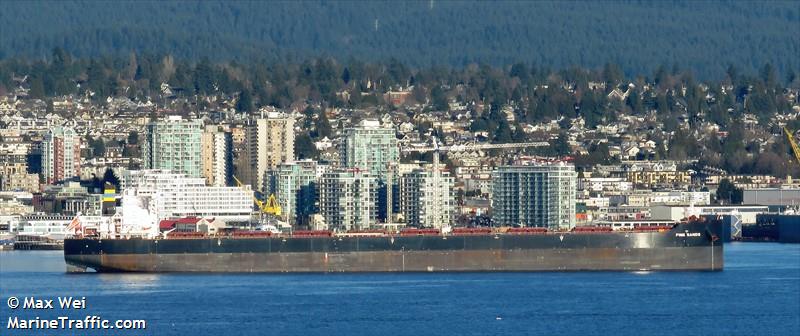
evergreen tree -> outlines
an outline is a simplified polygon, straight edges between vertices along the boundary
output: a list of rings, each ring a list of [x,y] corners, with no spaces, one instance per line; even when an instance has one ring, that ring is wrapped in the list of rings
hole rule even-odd
[[[236,110],[239,112],[253,112],[254,106],[252,99],[251,94],[249,90],[243,90],[240,95],[238,100],[236,104]]]
[[[308,132],[304,132],[297,135],[295,142],[295,156],[299,159],[316,159],[319,154],[315,146],[313,141],[310,136]]]
[[[719,184],[716,191],[716,198],[718,203],[723,204],[740,204],[742,200],[742,189],[736,187],[731,181],[727,179],[722,179]]]
[[[350,72],[348,68],[346,67],[345,67],[342,73],[341,78],[345,85],[349,85],[351,78]]]
[[[208,59],[204,57],[196,66],[194,70],[193,85],[195,92],[202,94],[208,94],[213,92],[215,83],[214,79],[215,75],[213,70]]]
[[[777,75],[774,68],[771,63],[766,63],[761,70],[761,78],[766,86],[768,90],[773,90],[777,85]]]
[[[316,133],[316,138],[331,137],[332,135],[332,131],[331,126],[326,114],[322,108],[318,113],[318,117],[316,121],[316,127],[315,125]]]
[[[496,143],[507,143],[512,142],[513,138],[513,134],[508,122],[504,118],[499,123],[497,128],[495,132],[494,141]]]
[[[117,189],[115,190],[120,190],[120,181],[119,179],[111,168],[107,168],[104,173],[102,183],[103,181],[103,184],[107,183],[112,185]]]
[[[46,96],[44,87],[44,83],[42,78],[34,75],[30,79],[30,89],[29,93],[30,97],[40,99],[44,99]]]
[[[561,132],[558,137],[552,145],[552,151],[555,156],[566,156],[572,154],[571,148],[568,142],[567,134],[565,132]]]
[[[94,97],[96,100],[105,99],[112,91],[108,84],[109,84],[105,71],[101,63],[96,60],[92,59],[89,64],[87,71],[87,85],[88,89],[94,92]]]
[[[138,132],[136,131],[130,131],[127,137],[127,144],[133,145],[138,144],[139,139]]]
[[[431,91],[431,100],[433,109],[437,111],[445,111],[449,110],[449,106],[448,101],[446,94],[440,85],[435,85]]]
[[[106,150],[105,143],[102,138],[100,138],[94,139],[90,137],[86,140],[92,150],[93,156],[96,157],[103,157],[105,153]]]
[[[606,63],[603,70],[603,79],[607,86],[608,91],[612,90],[615,86],[621,84],[624,78],[624,75],[621,69],[618,65],[611,63]]]

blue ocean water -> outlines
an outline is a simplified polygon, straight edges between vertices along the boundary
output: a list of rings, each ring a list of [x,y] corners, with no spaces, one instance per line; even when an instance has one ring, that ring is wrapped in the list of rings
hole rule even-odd
[[[97,315],[105,319],[143,319],[148,322],[145,330],[114,330],[115,335],[485,335],[800,335],[800,245],[764,243],[735,243],[726,245],[724,272],[630,273],[544,273],[394,274],[215,275],[147,274],[65,274],[61,252],[0,252],[0,335],[81,334],[108,335],[110,331],[5,331],[10,316],[27,319],[63,316],[82,320],[86,315]],[[88,309],[76,311],[53,310],[11,310],[6,303],[10,296],[52,299],[61,296],[86,297]]]

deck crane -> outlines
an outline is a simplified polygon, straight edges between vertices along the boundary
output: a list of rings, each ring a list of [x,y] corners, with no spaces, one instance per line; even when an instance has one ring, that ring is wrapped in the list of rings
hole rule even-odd
[[[432,147],[410,147],[402,148],[401,151],[405,153],[420,153],[433,152],[433,173],[432,177],[433,181],[435,197],[443,197],[440,189],[441,184],[440,152],[452,152],[477,150],[498,149],[524,148],[533,147],[542,147],[549,146],[549,142],[528,142],[518,143],[496,144],[472,144],[462,145],[440,146],[435,135],[432,139]],[[441,217],[441,205],[445,202],[435,199],[433,203],[434,207],[434,214],[435,222],[431,224],[435,227],[440,228],[449,223],[440,223]]]
[[[274,194],[270,195],[267,201],[265,202],[256,197],[254,192],[247,190],[250,194],[254,202],[259,210],[260,214],[268,214],[273,216],[280,217],[282,213],[282,210]],[[243,184],[237,177],[233,176],[234,179],[238,187],[244,189]]]
[[[800,164],[800,149],[797,144],[792,133],[793,132],[790,132],[788,128],[784,126],[783,129],[789,142],[793,152],[795,158],[798,164]]]

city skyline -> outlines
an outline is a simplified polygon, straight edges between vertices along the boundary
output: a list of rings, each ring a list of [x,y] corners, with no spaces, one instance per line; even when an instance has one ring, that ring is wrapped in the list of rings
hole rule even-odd
[[[800,2],[795,0],[413,1],[29,0],[0,2],[0,305],[0,334],[261,335],[580,335],[800,335],[800,41]]]

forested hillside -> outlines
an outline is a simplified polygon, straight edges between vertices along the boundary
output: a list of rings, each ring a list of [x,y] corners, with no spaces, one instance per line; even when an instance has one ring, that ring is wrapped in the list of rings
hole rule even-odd
[[[73,112],[57,111],[54,101],[79,100],[102,110],[115,97],[126,97],[133,102],[154,102],[159,106],[169,106],[171,113],[211,115],[219,111],[251,112],[266,106],[302,111],[308,121],[297,141],[298,157],[312,157],[315,150],[312,141],[330,135],[333,125],[322,112],[329,106],[348,111],[405,111],[408,118],[437,112],[440,120],[458,121],[457,113],[470,112],[469,132],[486,132],[487,140],[498,143],[521,142],[545,138],[524,133],[523,126],[559,121],[558,141],[542,155],[573,155],[567,140],[569,134],[583,134],[582,129],[595,130],[626,120],[641,118],[630,132],[636,136],[645,135],[657,145],[653,158],[684,159],[699,158],[701,164],[743,174],[799,175],[800,171],[790,158],[791,150],[784,140],[781,125],[800,130],[800,121],[796,118],[800,77],[793,73],[787,74],[787,85],[781,84],[773,66],[767,63],[756,72],[745,72],[732,65],[722,73],[720,81],[698,81],[691,71],[661,67],[651,74],[624,75],[619,66],[608,64],[597,70],[573,67],[556,71],[519,63],[502,67],[480,65],[452,68],[438,66],[413,68],[397,61],[382,62],[342,61],[328,57],[300,61],[226,62],[197,61],[165,56],[131,54],[117,57],[77,58],[56,47],[46,61],[0,60],[0,97],[12,92],[26,101],[41,101],[47,105],[43,113],[56,112],[67,118],[76,118]],[[609,163],[609,144],[586,145],[592,154],[576,159],[579,164]],[[387,98],[387,92],[408,89],[404,103],[397,105]],[[416,128],[423,132],[433,127],[433,123],[417,120]],[[580,128],[574,131],[572,121],[580,118]],[[451,114],[451,103],[464,104]],[[21,116],[34,117],[31,111],[23,111]],[[619,134],[608,137],[620,139]]]
[[[385,61],[393,57],[412,66],[446,65],[461,66],[475,62],[505,65],[520,62],[559,69],[575,65],[596,69],[607,63],[620,64],[626,74],[651,73],[660,65],[690,69],[700,78],[719,79],[730,64],[754,72],[767,62],[774,65],[782,80],[790,70],[800,70],[800,1],[753,2],[669,1],[639,2],[449,2],[435,1],[413,2],[186,2],[2,1],[0,5],[0,58],[19,57],[49,58],[54,47],[60,47],[77,57],[119,55],[131,53],[171,54],[181,58],[248,61],[259,59],[304,59],[308,57],[329,56],[345,59],[351,57],[366,61]]]

